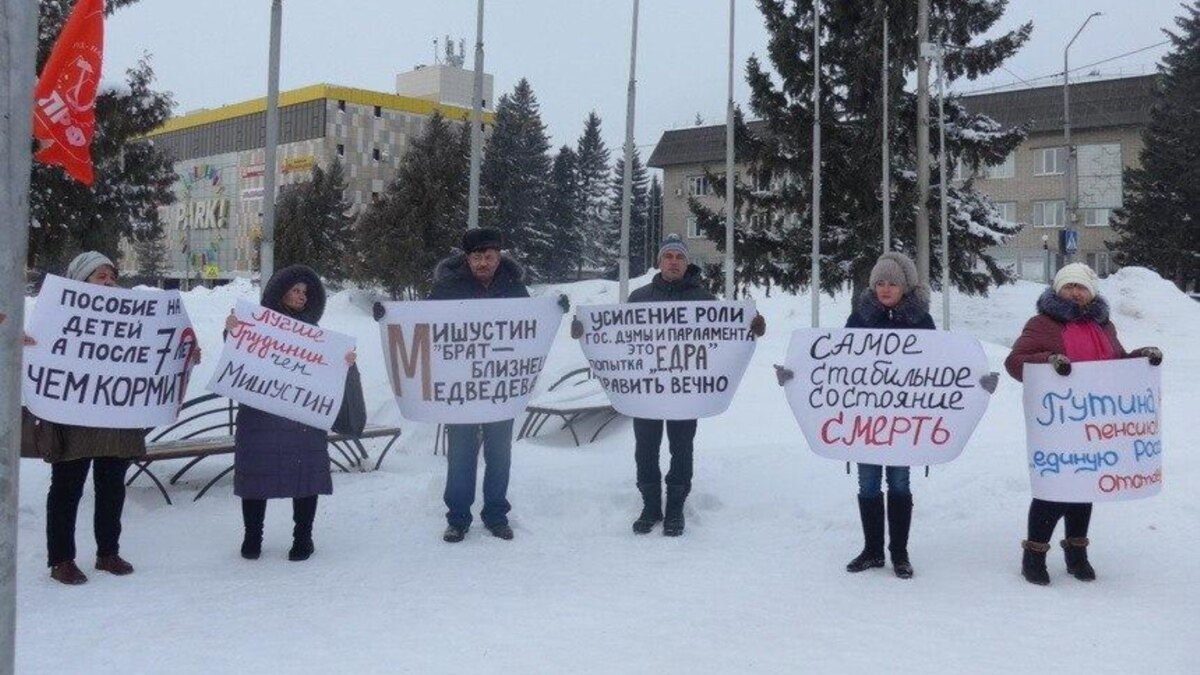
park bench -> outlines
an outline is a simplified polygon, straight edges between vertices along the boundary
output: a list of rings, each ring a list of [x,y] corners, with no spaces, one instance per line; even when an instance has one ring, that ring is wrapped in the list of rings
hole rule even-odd
[[[154,483],[168,504],[172,502],[165,485],[153,470],[152,465],[160,461],[184,459],[189,460],[166,481],[173,486],[190,470],[207,457],[233,453],[238,403],[211,393],[186,401],[181,408],[179,420],[170,425],[149,430],[146,437],[147,451],[145,456],[133,460],[136,469],[125,482],[127,486],[144,474]],[[364,472],[369,455],[362,441],[366,439],[385,438],[389,439],[379,460],[400,437],[401,428],[373,425],[368,425],[358,437],[332,432],[328,434],[331,464],[344,472],[349,472],[351,468]],[[198,500],[221,479],[235,468],[230,464],[204,485],[193,499]]]
[[[587,421],[599,421],[588,442],[594,442],[602,430],[620,415],[612,406],[598,381],[594,379],[588,366],[567,372],[543,393],[535,397],[526,408],[526,416],[517,436],[517,440],[537,436],[550,419],[556,418],[562,421],[560,428],[569,430],[577,447],[582,444],[577,429],[578,425]]]

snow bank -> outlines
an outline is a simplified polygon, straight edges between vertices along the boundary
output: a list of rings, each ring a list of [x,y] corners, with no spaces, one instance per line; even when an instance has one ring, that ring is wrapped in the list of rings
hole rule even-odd
[[[596,443],[577,449],[563,432],[515,443],[510,497],[516,540],[503,543],[476,526],[461,545],[442,544],[444,457],[431,455],[433,430],[401,420],[389,395],[368,294],[348,290],[330,297],[323,325],[356,335],[371,421],[402,424],[405,440],[378,472],[334,475],[335,493],[318,506],[315,556],[306,563],[287,562],[291,516],[286,501],[269,505],[263,560],[240,559],[240,512],[227,478],[199,503],[189,500],[199,486],[227,465],[227,458],[208,459],[172,490],[178,502],[170,507],[142,480],[129,490],[122,552],[138,569],[126,579],[91,571],[90,490],[85,492],[77,536],[80,563],[92,580],[78,589],[51,583],[44,567],[46,465],[22,462],[19,533],[18,672],[309,672],[842,673],[1195,673],[1194,645],[1200,640],[1200,552],[1200,462],[1193,446],[1200,429],[1197,402],[1199,305],[1147,270],[1127,269],[1101,282],[1126,347],[1154,344],[1165,350],[1165,489],[1154,500],[1097,506],[1093,520],[1091,553],[1100,580],[1086,585],[1066,576],[1059,552],[1051,553],[1051,587],[1033,588],[1017,574],[1029,493],[1019,386],[1005,376],[979,429],[960,459],[913,478],[916,506],[910,549],[917,577],[904,583],[884,569],[851,576],[841,569],[861,545],[852,478],[842,465],[810,454],[773,378],[771,364],[781,362],[791,329],[809,324],[809,295],[754,294],[769,327],[728,413],[700,423],[687,533],[681,539],[632,535],[628,526],[638,509],[629,422],[611,425]],[[952,295],[952,328],[978,336],[997,371],[1044,286],[1023,281],[981,298]],[[258,295],[248,281],[184,295],[207,356],[190,393],[200,394],[220,347],[220,326],[236,298]],[[537,294],[567,293],[574,304],[616,302],[615,283],[592,281],[534,289]],[[584,363],[564,320],[541,384]],[[852,300],[843,294],[820,297],[822,325],[842,325]],[[941,297],[933,295],[933,316],[941,324]]]

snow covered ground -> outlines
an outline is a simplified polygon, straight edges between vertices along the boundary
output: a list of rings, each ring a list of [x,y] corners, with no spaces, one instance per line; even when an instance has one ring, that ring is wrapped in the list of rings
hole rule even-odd
[[[195,489],[227,464],[225,457],[205,461],[168,507],[149,483],[135,483],[126,506],[122,552],[138,569],[130,578],[92,571],[91,489],[81,504],[77,540],[88,584],[71,589],[50,581],[44,565],[47,465],[27,460],[21,467],[17,665],[21,673],[81,672],[742,673],[1196,673],[1200,626],[1200,458],[1197,454],[1200,306],[1146,270],[1127,269],[1101,283],[1125,346],[1158,345],[1164,350],[1164,492],[1154,499],[1096,506],[1089,549],[1100,579],[1088,585],[1066,575],[1058,548],[1050,555],[1051,587],[1032,587],[1018,575],[1029,493],[1019,386],[1006,375],[964,456],[912,480],[916,504],[910,550],[917,574],[910,582],[896,579],[889,568],[850,576],[842,567],[861,547],[853,475],[808,451],[770,367],[782,361],[791,329],[809,323],[809,297],[777,294],[757,300],[770,325],[729,412],[699,423],[695,475],[685,537],[634,536],[629,526],[640,505],[634,485],[632,430],[627,420],[610,426],[596,443],[576,449],[562,432],[515,444],[510,496],[516,540],[501,542],[476,525],[461,545],[442,543],[444,458],[432,454],[432,430],[403,421],[389,398],[376,329],[364,294],[345,291],[332,297],[322,325],[357,335],[371,421],[405,426],[404,445],[376,472],[334,475],[335,495],[320,501],[315,532],[317,554],[305,563],[289,563],[290,503],[270,503],[263,559],[240,559],[241,514],[228,479],[198,503],[190,500]],[[997,371],[1043,287],[1023,282],[979,299],[953,295],[954,328],[981,338]],[[218,354],[221,322],[237,297],[256,295],[247,284],[187,293],[185,302],[206,350],[206,362],[193,379],[193,395],[200,393]],[[563,323],[542,383],[584,361]],[[568,292],[575,304],[616,301],[615,283],[593,281],[539,290]],[[822,324],[841,325],[849,311],[849,297],[822,297]]]

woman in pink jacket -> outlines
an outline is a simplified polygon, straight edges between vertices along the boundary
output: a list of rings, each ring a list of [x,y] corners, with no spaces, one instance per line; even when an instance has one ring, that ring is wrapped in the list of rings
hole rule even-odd
[[[1071,363],[1147,356],[1152,365],[1160,365],[1162,352],[1153,346],[1127,352],[1118,339],[1115,327],[1110,321],[1108,304],[1098,293],[1098,276],[1089,266],[1074,262],[1063,267],[1055,276],[1052,288],[1045,291],[1037,301],[1038,314],[1028,321],[1005,362],[1006,370],[1018,381],[1023,380],[1023,366],[1028,363],[1048,363],[1060,375],[1065,376],[1071,373]],[[1092,509],[1092,503],[1057,502],[1033,498],[1029,509],[1027,539],[1023,541],[1022,573],[1027,582],[1046,586],[1050,581],[1046,565],[1046,555],[1050,548],[1049,542],[1060,518],[1065,521],[1065,538],[1059,543],[1064,551],[1068,573],[1083,581],[1095,580],[1095,572],[1087,557],[1088,530]]]

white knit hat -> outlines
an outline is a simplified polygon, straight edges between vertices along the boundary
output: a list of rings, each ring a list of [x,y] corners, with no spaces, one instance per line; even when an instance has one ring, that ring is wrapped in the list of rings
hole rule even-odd
[[[1071,263],[1061,268],[1054,277],[1053,288],[1057,294],[1065,285],[1074,283],[1087,288],[1092,296],[1096,296],[1098,292],[1098,275],[1090,267],[1083,263]]]
[[[67,271],[67,277],[77,281],[86,281],[92,274],[95,270],[106,264],[116,270],[116,265],[106,256],[96,251],[86,251],[76,256],[68,266]]]

